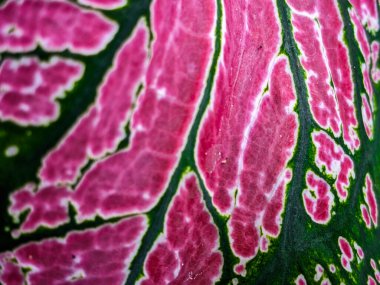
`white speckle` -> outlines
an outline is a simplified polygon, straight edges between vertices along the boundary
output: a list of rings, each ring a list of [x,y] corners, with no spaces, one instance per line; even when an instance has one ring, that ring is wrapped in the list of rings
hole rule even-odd
[[[315,269],[316,273],[314,277],[314,279],[317,283],[320,280],[323,274],[323,270],[324,271],[322,266],[318,264],[317,264]]]
[[[140,124],[137,124],[135,128],[137,132],[138,131],[141,132],[145,130],[145,127]]]
[[[74,271],[74,272],[71,276],[66,279],[66,280],[70,282],[82,279],[84,279],[86,276],[85,272],[82,270],[81,269]]]
[[[142,198],[145,200],[149,200],[151,197],[152,196],[148,193],[143,193]]]
[[[342,81],[343,77],[342,74],[342,70],[339,68],[337,68],[338,80],[341,81]]]
[[[157,91],[157,98],[160,100],[164,98],[166,94],[165,88],[158,88]]]
[[[309,78],[314,77],[314,78],[318,78],[319,77],[317,73],[312,70],[308,70],[307,74]]]
[[[22,88],[22,91],[28,95],[34,95],[37,91],[38,87],[39,87],[43,84],[43,80],[42,76],[40,72],[36,72],[38,73],[35,73],[33,83],[32,85]]]
[[[19,105],[19,108],[21,111],[28,112],[30,111],[30,106],[26,104],[23,103]]]
[[[19,148],[16,146],[9,146],[5,151],[5,156],[8,157],[12,157],[17,155],[19,151]]]
[[[331,164],[332,172],[334,173],[335,177],[340,171],[341,165],[340,167],[340,162],[334,159]]]
[[[326,104],[325,106],[324,102],[320,102],[318,106],[320,108],[318,109],[325,110],[326,108]]]
[[[335,273],[336,269],[334,264],[330,264],[329,266],[330,272]]]
[[[15,37],[19,37],[23,35],[22,30],[20,30],[17,26],[10,24],[8,24],[3,28],[2,33],[4,35],[11,35]]]

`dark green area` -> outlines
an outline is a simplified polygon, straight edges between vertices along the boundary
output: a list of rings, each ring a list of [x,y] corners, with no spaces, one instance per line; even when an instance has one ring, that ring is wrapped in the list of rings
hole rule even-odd
[[[202,99],[189,134],[187,142],[165,192],[157,205],[147,215],[149,219],[149,229],[145,234],[137,254],[131,263],[130,272],[126,284],[133,284],[143,276],[143,265],[147,255],[157,238],[163,231],[165,215],[183,177],[189,171],[193,171],[198,178],[206,206],[219,230],[220,246],[224,260],[222,277],[218,284],[231,284],[233,278],[237,278],[240,284],[290,284],[301,273],[305,276],[309,284],[314,284],[315,264],[321,264],[325,269],[325,276],[334,284],[365,284],[368,274],[374,275],[369,263],[370,257],[380,259],[380,228],[367,230],[360,216],[360,203],[364,203],[362,189],[366,173],[371,173],[380,206],[380,116],[375,109],[374,140],[370,141],[365,132],[362,120],[360,94],[365,92],[360,66],[363,60],[348,13],[349,5],[347,1],[339,0],[339,7],[344,23],[344,41],[348,46],[355,90],[355,104],[361,148],[354,154],[350,154],[355,163],[355,179],[351,181],[348,201],[340,204],[335,196],[334,214],[328,225],[314,224],[306,213],[303,205],[301,193],[305,186],[305,175],[310,168],[333,185],[333,180],[321,172],[313,163],[315,151],[311,139],[311,132],[319,129],[312,118],[307,100],[306,73],[302,68],[299,59],[300,54],[294,39],[289,9],[285,0],[276,0],[281,23],[283,44],[280,52],[288,57],[295,85],[297,98],[296,111],[299,117],[300,126],[297,145],[292,159],[289,164],[293,171],[293,178],[287,188],[286,209],[284,213],[281,233],[278,239],[272,239],[268,253],[260,253],[247,264],[247,277],[236,276],[232,269],[239,261],[233,254],[229,244],[227,225],[228,218],[217,213],[194,160],[194,152],[199,125],[209,105],[221,50],[223,11],[222,0],[217,0],[217,15],[213,58]],[[145,17],[149,23],[150,16],[149,12],[150,0],[130,0],[127,7],[104,13],[119,24],[119,31],[104,51],[89,57],[74,55],[66,51],[58,55],[82,61],[86,67],[83,77],[67,95],[64,99],[60,99],[61,113],[57,121],[45,127],[31,127],[25,128],[9,123],[0,123],[0,151],[11,145],[17,145],[20,149],[19,154],[12,158],[0,157],[0,252],[12,249],[29,241],[37,241],[49,237],[62,237],[72,230],[81,230],[120,220],[122,217],[105,221],[99,218],[79,224],[75,223],[75,209],[70,205],[70,222],[55,229],[40,228],[35,232],[15,240],[11,238],[9,230],[17,227],[7,213],[9,193],[30,181],[38,182],[36,174],[41,165],[41,160],[48,151],[55,146],[80,116],[84,114],[95,98],[97,89],[106,73],[111,67],[115,54],[131,33],[140,18]],[[363,263],[357,264],[356,260],[351,264],[353,271],[352,275],[341,269],[338,244],[338,236],[343,236],[351,242],[356,241],[363,249],[366,256]],[[38,49],[28,54],[47,60],[55,54]],[[118,150],[127,148],[130,134],[129,124],[125,126],[126,138],[118,145]],[[380,87],[373,83],[376,103],[380,100]],[[17,58],[26,55],[3,53],[2,58]],[[349,154],[348,149],[340,137],[334,140]],[[329,264],[335,264],[338,272],[333,274],[328,271]],[[380,34],[367,34],[370,39],[380,39]],[[85,172],[93,164],[91,160],[81,172]]]

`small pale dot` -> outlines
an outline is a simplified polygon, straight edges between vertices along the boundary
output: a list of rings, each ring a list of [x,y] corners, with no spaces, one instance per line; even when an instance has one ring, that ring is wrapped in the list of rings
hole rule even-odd
[[[9,146],[5,151],[5,156],[8,157],[12,157],[17,155],[19,151],[19,148],[16,146]]]

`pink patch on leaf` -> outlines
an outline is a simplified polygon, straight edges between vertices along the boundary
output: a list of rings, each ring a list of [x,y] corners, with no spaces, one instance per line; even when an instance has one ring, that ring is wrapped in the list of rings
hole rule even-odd
[[[343,255],[347,257],[348,260],[351,261],[353,260],[353,253],[352,249],[350,245],[346,239],[342,237],[339,237],[338,241],[339,245],[339,247]]]
[[[343,149],[332,140],[325,132],[321,131],[315,131],[312,135],[313,141],[316,148],[316,155],[315,160],[316,164],[321,171],[325,168],[326,173],[332,176],[336,179],[335,184],[338,194],[339,199],[345,201],[348,195],[347,189],[350,184],[350,177],[354,178],[354,168],[352,159],[348,155],[344,153]]]
[[[330,264],[329,267],[329,269],[331,273],[335,273],[336,272],[336,268],[334,264]]]
[[[19,52],[26,52],[34,50],[38,44],[47,51],[62,51],[67,49],[71,52],[88,55],[95,54],[104,49],[114,36],[117,30],[117,25],[97,12],[87,10],[79,7],[66,1],[44,0],[22,0],[20,1],[9,1],[0,7],[0,51]]]
[[[260,239],[260,251],[263,252],[267,252],[268,250],[269,245],[269,241],[267,237],[266,236],[262,236]]]
[[[325,278],[324,278],[321,283],[321,285],[331,285],[331,283],[329,279]]]
[[[67,188],[60,186],[50,186],[44,187],[35,192],[36,185],[28,184],[27,185],[11,194],[11,205],[9,209],[10,215],[18,220],[18,217],[25,211],[29,210],[24,221],[22,223],[19,229],[12,232],[12,235],[16,237],[22,234],[32,232],[41,226],[53,228],[63,224],[69,222],[68,213],[68,204],[71,193]]]
[[[376,281],[374,281],[376,280],[372,278],[374,277],[368,276],[367,285],[377,285]]]
[[[331,78],[329,74],[329,69],[327,60],[324,54],[324,48],[322,44],[321,33],[320,29],[315,21],[308,17],[294,13],[292,16],[292,22],[294,30],[294,36],[299,48],[301,52],[301,63],[306,72],[307,78],[307,85],[309,93],[308,101],[315,120],[323,128],[332,130],[335,136],[340,135],[341,120],[339,115],[337,102],[335,96],[335,91],[330,85]]]
[[[373,81],[377,84],[380,80],[380,70],[378,67],[378,62],[380,49],[380,45],[378,41],[373,41],[371,45],[371,49],[372,67],[371,73]]]
[[[86,163],[90,157],[95,159],[115,150],[118,143],[122,140],[125,135],[123,128],[129,119],[131,114],[131,107],[134,95],[144,74],[147,61],[147,53],[146,48],[148,35],[147,26],[140,24],[133,35],[126,42],[121,48],[117,54],[112,68],[107,74],[102,84],[99,89],[98,96],[95,103],[75,125],[61,143],[43,159],[43,164],[39,174],[44,184],[63,183],[73,183],[79,175],[81,169]]]
[[[220,278],[223,260],[221,252],[218,249],[219,245],[218,240],[219,238],[217,228],[213,223],[210,215],[205,207],[197,180],[195,176],[192,174],[186,176],[180,187],[179,191],[175,197],[169,209],[165,222],[165,229],[164,233],[158,240],[152,251],[148,255],[144,266],[145,276],[141,283],[142,285],[163,284],[212,284]]]
[[[371,222],[368,210],[366,206],[367,205],[362,204],[360,205],[362,216],[362,217],[365,223],[367,228],[371,228]]]
[[[238,257],[251,258],[255,256],[259,247],[260,233],[260,227],[264,235],[275,237],[279,236],[281,223],[281,214],[284,208],[286,184],[291,180],[291,171],[285,168],[292,155],[296,142],[298,126],[297,117],[293,110],[295,102],[295,96],[287,60],[283,57],[279,57],[274,65],[269,83],[269,91],[264,96],[255,122],[249,132],[247,138],[247,145],[244,151],[242,170],[239,179],[240,187],[238,191],[236,206],[233,210],[231,217],[228,223],[229,233],[233,251]]]
[[[349,0],[349,1],[353,6],[360,18],[362,25],[367,27],[367,29],[372,31],[376,31],[379,29],[378,14],[377,1],[375,0]]]
[[[5,59],[0,66],[0,120],[9,120],[21,125],[26,126],[32,125],[37,126],[44,125],[53,121],[58,117],[59,110],[59,106],[55,99],[63,97],[66,91],[71,89],[76,81],[80,78],[83,72],[83,65],[76,61],[55,57],[51,58],[49,62],[42,62],[36,58],[32,57],[25,57],[18,60],[12,59]]]
[[[377,227],[378,217],[378,210],[377,203],[374,190],[373,187],[373,183],[371,178],[369,174],[367,174],[366,177],[365,185],[363,188],[363,192],[366,204],[368,205],[370,217],[375,227]]]
[[[373,270],[376,271],[377,269],[376,263],[374,259],[372,257],[370,260],[370,264]]]
[[[305,278],[303,274],[300,274],[295,281],[295,284],[298,285],[307,285],[306,279]]]
[[[11,252],[0,253],[0,280],[1,284],[8,285],[24,285],[24,277],[21,269],[16,259]]]
[[[363,122],[367,136],[371,139],[373,138],[373,123],[372,112],[365,94],[362,93],[361,95],[362,101],[362,105],[361,109],[363,120]]]
[[[320,280],[323,275],[324,271],[323,267],[319,264],[317,264],[315,268],[316,274],[315,273],[314,279],[316,282]]]
[[[69,233],[64,239],[53,238],[44,240],[40,242],[35,242],[29,243],[18,248],[14,251],[14,255],[21,267],[28,267],[32,269],[27,274],[26,282],[31,285],[49,284],[50,285],[67,284],[72,282],[78,284],[88,284],[107,285],[111,284],[120,285],[124,284],[126,280],[129,264],[135,253],[143,235],[147,227],[146,219],[140,216],[126,219],[114,224],[107,224],[95,229]]]
[[[314,174],[314,172],[308,171],[306,175],[306,181],[308,188],[304,190],[302,194],[304,206],[308,215],[309,215],[314,222],[321,224],[325,224],[329,222],[331,218],[331,211],[333,204],[334,200],[334,196],[330,191],[330,187],[326,181]]]
[[[374,105],[373,98],[373,90],[372,85],[369,74],[370,70],[371,58],[371,51],[369,43],[366,34],[366,32],[360,21],[358,16],[354,10],[350,8],[349,12],[354,29],[356,38],[359,44],[360,49],[363,55],[365,62],[361,67],[363,75],[364,86],[368,95],[369,95],[371,106],[373,110]]]
[[[212,96],[211,106],[207,112],[200,128],[197,149],[196,159],[208,189],[212,197],[213,203],[217,210],[224,213],[232,213],[234,192],[238,185],[239,170],[247,142],[248,131],[257,114],[260,98],[269,76],[270,68],[280,47],[280,32],[276,9],[272,2],[259,0],[252,2],[224,0],[226,28],[224,38],[224,44],[216,78],[215,92]]]
[[[246,269],[244,264],[239,264],[235,266],[234,267],[234,272],[239,275],[244,276],[246,275]]]
[[[342,255],[341,258],[341,264],[344,269],[349,272],[352,272],[351,264],[350,261],[348,261],[346,256],[344,255]]]
[[[97,214],[105,218],[145,211],[151,209],[162,195],[178,161],[188,133],[203,90],[209,62],[211,58],[213,39],[211,35],[215,18],[215,2],[210,0],[200,2],[157,0],[152,7],[153,30],[155,33],[152,57],[147,71],[145,91],[139,97],[136,110],[132,118],[131,129],[132,135],[129,149],[115,154],[97,163],[86,173],[75,191],[74,200],[79,212],[78,221],[93,217]],[[182,32],[186,22],[194,17],[203,21],[192,21],[192,25],[186,27],[187,32]],[[166,39],[170,33],[171,40]]]
[[[356,251],[357,255],[359,259],[359,260],[363,260],[364,258],[364,252],[362,248],[355,242],[354,243],[354,247]]]
[[[358,125],[354,104],[354,91],[351,71],[349,59],[348,50],[343,41],[343,24],[336,1],[310,1],[290,0],[289,3],[294,10],[303,12],[303,15],[309,14],[308,17],[316,17],[320,25],[321,36],[323,46],[327,59],[329,70],[333,82],[338,104],[339,114],[342,123],[343,137],[345,143],[350,149],[353,152],[359,148],[360,143],[356,129]]]
[[[354,257],[352,248],[346,239],[342,237],[339,237],[338,240],[338,244],[342,254],[341,257],[341,263],[344,269],[349,272],[352,272],[351,265],[351,261],[352,261]]]
[[[340,16],[336,1],[318,1],[317,7],[321,29],[322,40],[323,42],[329,64],[331,74],[335,89],[338,102],[340,117],[342,121],[343,133],[343,138],[346,145],[353,151],[359,148],[360,142],[356,130],[355,130],[358,125],[354,104],[354,94],[351,69],[349,59],[347,47],[344,45],[342,36],[343,32],[343,22]],[[329,13],[324,12],[329,10]]]
[[[380,272],[378,271],[375,272],[375,277],[378,283],[380,283]]]

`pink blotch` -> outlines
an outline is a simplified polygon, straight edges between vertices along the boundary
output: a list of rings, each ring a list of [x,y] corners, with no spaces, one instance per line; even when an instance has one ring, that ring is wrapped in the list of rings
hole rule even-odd
[[[289,73],[289,68],[287,59],[281,56],[275,62],[269,82],[269,91],[265,94],[260,106],[256,119],[247,136],[247,142],[242,161],[242,168],[239,180],[239,186],[236,205],[228,222],[229,233],[233,251],[238,257],[251,258],[255,256],[259,248],[260,228],[265,235],[277,237],[281,229],[281,214],[284,208],[286,186],[290,179],[292,173],[286,166],[292,155],[296,143],[298,126],[297,116],[293,109],[295,102],[295,97],[292,80]],[[271,132],[266,131],[271,128]],[[272,125],[274,120],[276,124]]]
[[[147,222],[145,218],[141,216],[137,216],[122,220],[114,224],[107,224],[95,229],[69,233],[64,239],[55,238],[47,239],[40,242],[32,242],[18,248],[13,252],[20,266],[32,268],[24,281],[31,285],[39,285],[43,284],[56,285],[70,283],[77,279],[76,284],[95,284],[99,285],[122,284],[126,281],[127,271],[129,264],[136,252],[144,232],[147,228]]]
[[[379,29],[378,16],[378,10],[376,0],[349,0],[349,1],[353,6],[358,14],[360,18],[362,25],[367,27],[367,29],[372,31],[376,31]]]
[[[346,271],[351,272],[352,272],[351,265],[349,261],[348,261],[346,256],[344,255],[342,255],[341,258],[341,264]]]
[[[63,98],[66,91],[70,90],[76,81],[80,79],[84,68],[82,64],[77,61],[57,57],[53,57],[47,62],[42,62],[38,59],[34,57],[24,57],[20,59],[6,59],[1,63],[0,70],[0,120],[10,121],[23,126],[38,126],[45,125],[53,121],[58,117],[59,109],[59,104],[56,102],[57,98]]]
[[[132,104],[138,84],[141,82],[146,69],[147,55],[146,47],[148,39],[148,34],[147,27],[143,24],[139,24],[135,32],[124,44],[118,52],[114,60],[113,66],[106,76],[98,91],[98,96],[94,105],[82,116],[56,148],[51,151],[43,160],[43,164],[38,175],[45,184],[64,183],[74,183],[80,174],[80,170],[88,161],[89,157],[97,159],[103,156],[107,153],[115,151],[118,144],[125,136],[124,130],[124,126],[130,118]]]
[[[335,95],[335,91],[329,83],[331,79],[327,60],[325,59],[322,41],[320,34],[321,32],[319,27],[314,20],[306,16],[294,13],[292,15],[292,23],[294,30],[294,36],[299,48],[301,52],[301,63],[305,70],[307,75],[307,85],[309,93],[308,99],[311,111],[317,123],[323,128],[332,130],[335,136],[339,136],[341,133],[341,121],[338,110],[338,106]]]
[[[362,216],[362,217],[365,223],[367,228],[371,228],[371,222],[369,214],[367,207],[363,204],[360,205]]]
[[[340,117],[342,122],[343,138],[345,143],[349,148],[353,152],[359,148],[360,143],[356,129],[358,125],[354,103],[354,91],[352,79],[352,73],[349,60],[348,50],[343,41],[342,35],[343,33],[343,23],[336,1],[317,1],[316,6],[318,13],[318,18],[321,28],[322,41],[325,49],[335,90],[338,103]],[[325,11],[329,11],[329,13],[325,13]]]
[[[377,285],[375,279],[372,278],[374,277],[368,276],[367,285]]]
[[[363,122],[367,136],[371,139],[373,139],[373,123],[372,112],[365,94],[361,94],[362,99],[362,103],[361,110],[362,114]]]
[[[331,212],[334,201],[334,196],[330,191],[330,187],[327,182],[323,179],[319,177],[312,171],[308,171],[306,175],[306,181],[308,188],[304,190],[302,194],[303,198],[304,206],[308,215],[311,217],[314,222],[321,224],[325,224],[329,222],[331,218]]]
[[[244,276],[245,276],[246,272],[246,269],[244,264],[237,264],[239,265],[235,265],[234,268],[234,272],[239,275]]]
[[[371,75],[374,82],[377,83],[380,81],[380,70],[378,67],[378,61],[380,49],[380,43],[377,41],[373,41],[371,45],[371,50],[372,66]]]
[[[321,285],[331,285],[331,283],[329,279],[326,278],[322,280]]]
[[[295,281],[295,284],[298,285],[307,285],[306,279],[305,278],[303,274],[300,274]]]
[[[368,206],[371,219],[375,227],[377,227],[378,217],[378,210],[377,203],[373,187],[373,184],[371,178],[369,174],[367,174],[366,177],[365,185],[363,188],[363,192],[366,203]]]
[[[79,213],[77,217],[79,221],[92,218],[97,214],[104,218],[112,217],[147,211],[155,205],[161,197],[178,162],[198,106],[199,101],[202,95],[213,50],[214,39],[212,35],[215,19],[215,1],[210,0],[202,1],[184,1],[156,0],[151,7],[153,37],[152,56],[147,70],[145,82],[145,89],[138,99],[131,121],[131,136],[129,148],[108,157],[94,164],[89,171],[85,174],[75,190],[74,203]],[[201,20],[194,22],[194,17]]]
[[[378,271],[375,272],[375,277],[378,283],[380,283],[380,272]]]
[[[196,159],[208,190],[211,195],[214,206],[222,213],[231,213],[234,202],[234,192],[239,184],[240,167],[248,144],[245,138],[256,116],[261,95],[270,75],[270,67],[273,63],[280,47],[281,41],[278,15],[275,6],[272,1],[259,0],[250,2],[240,1],[224,0],[225,22],[226,27],[224,35],[222,54],[217,73],[215,91],[212,95],[211,107],[206,113],[200,128],[197,147]]]
[[[267,252],[268,250],[269,245],[269,241],[267,237],[266,236],[262,236],[260,239],[260,251],[263,252]]]
[[[354,247],[356,250],[357,255],[360,260],[363,260],[364,258],[364,252],[362,248],[355,242],[354,243]]]
[[[347,257],[348,261],[352,261],[354,256],[353,255],[353,251],[350,245],[346,239],[342,237],[339,237],[338,240],[339,247],[343,255]]]
[[[12,193],[10,197],[11,203],[9,210],[10,215],[17,219],[23,213],[29,209],[26,218],[22,223],[19,229],[13,231],[12,236],[17,237],[21,234],[33,232],[33,231],[42,226],[52,228],[56,227],[65,223],[69,222],[68,211],[68,203],[71,196],[71,191],[67,188],[63,186],[49,186],[43,187],[37,191],[35,191],[36,186],[33,184],[27,184],[26,186]]]
[[[319,22],[323,47],[327,57],[328,66],[334,86],[335,93],[337,100],[340,119],[342,123],[343,138],[345,143],[350,149],[353,152],[359,148],[360,142],[356,129],[358,125],[354,103],[354,91],[352,79],[352,73],[349,60],[348,50],[343,41],[343,23],[336,1],[311,1],[289,0],[290,7],[297,11],[303,12],[317,18]],[[325,11],[329,11],[328,15]]]
[[[374,108],[373,95],[373,91],[372,84],[370,79],[370,75],[371,53],[371,49],[367,38],[365,29],[363,27],[357,14],[354,9],[349,9],[349,13],[353,24],[356,38],[359,44],[359,46],[365,60],[365,63],[361,67],[362,72],[363,76],[363,81],[366,91],[369,96],[371,106],[372,110]]]
[[[313,141],[316,148],[316,153],[315,160],[316,164],[321,171],[325,168],[326,173],[332,175],[335,179],[335,186],[337,190],[339,199],[345,201],[348,195],[347,189],[350,185],[349,179],[355,177],[353,163],[352,159],[348,155],[344,153],[343,148],[336,144],[332,138],[323,131],[315,131],[312,135]]]
[[[23,285],[24,283],[24,277],[21,269],[16,259],[11,252],[6,252],[0,254],[0,282],[5,285]]]
[[[323,267],[322,266],[318,264],[316,267],[317,272],[323,273],[324,271]]]
[[[143,285],[160,284],[213,284],[220,278],[222,271],[223,258],[221,253],[218,249],[219,245],[218,239],[219,239],[217,228],[212,221],[211,217],[204,204],[199,186],[195,175],[191,174],[185,177],[169,209],[165,222],[165,228],[164,233],[158,240],[155,246],[148,254],[144,267],[145,276],[141,283]]]
[[[319,281],[320,280],[322,276],[324,271],[323,267],[319,264],[317,264],[315,268],[316,274],[315,273],[314,279],[315,281]]]
[[[41,0],[14,1],[10,0],[0,7],[0,51],[17,52],[26,52],[34,50],[38,44],[47,51],[62,51],[67,49],[71,52],[88,55],[96,54],[105,48],[105,47],[113,38],[117,30],[117,26],[114,22],[107,19],[102,14],[79,7],[66,1]]]
[[[377,269],[376,263],[374,259],[372,257],[370,260],[370,264],[374,271],[378,270]]]
[[[364,253],[362,249],[360,247],[357,251],[359,258],[362,259],[364,258]]]
[[[358,15],[356,11],[352,9],[349,9],[349,13],[351,20],[353,24],[355,35],[358,41],[360,49],[362,53],[366,63],[368,63],[370,59],[370,46],[364,28],[361,23]]]
[[[336,268],[334,264],[330,264],[329,267],[329,269],[331,273],[335,273],[336,272]]]

